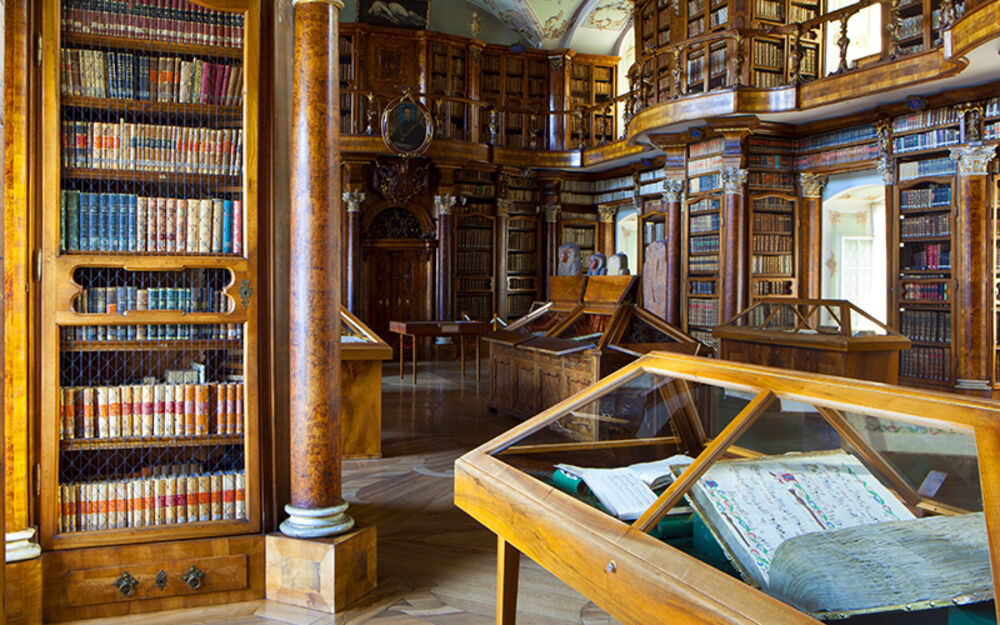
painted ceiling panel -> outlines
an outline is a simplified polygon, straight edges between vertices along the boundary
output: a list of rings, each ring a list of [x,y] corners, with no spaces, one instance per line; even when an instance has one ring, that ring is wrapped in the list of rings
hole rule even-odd
[[[467,0],[470,4],[488,12],[502,21],[513,31],[523,38],[528,45],[547,49],[559,49],[569,47],[572,40],[574,50],[585,53],[614,54],[618,39],[631,23],[633,6],[629,0]]]

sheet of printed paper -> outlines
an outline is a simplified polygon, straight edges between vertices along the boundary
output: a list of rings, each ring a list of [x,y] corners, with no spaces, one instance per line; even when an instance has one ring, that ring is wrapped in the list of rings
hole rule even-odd
[[[845,452],[824,453],[717,462],[696,484],[690,492],[733,555],[759,585],[766,586],[773,552],[785,540],[802,534],[884,522],[915,519],[911,512],[874,477],[860,461]]]

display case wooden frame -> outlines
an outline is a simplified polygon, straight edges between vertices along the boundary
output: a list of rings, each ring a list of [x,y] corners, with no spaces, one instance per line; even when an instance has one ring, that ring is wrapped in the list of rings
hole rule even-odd
[[[341,321],[342,335],[346,334],[348,329],[353,336],[360,337],[361,341],[342,342],[341,353],[342,362],[341,403],[342,407],[341,420],[343,453],[345,457],[358,458],[381,457],[382,373],[382,361],[392,359],[393,349],[360,320],[345,308],[341,308]]]
[[[522,552],[626,625],[679,622],[743,625],[770,623],[817,625],[820,621],[714,567],[648,535],[658,521],[717,459],[751,457],[758,452],[733,445],[773,399],[805,402],[816,407],[867,464],[876,468],[899,498],[916,509],[947,515],[963,512],[917,493],[886,459],[838,416],[845,412],[889,418],[919,428],[933,427],[975,436],[982,501],[986,518],[992,570],[1000,570],[1000,539],[994,529],[1000,525],[1000,462],[1000,412],[994,402],[935,392],[675,354],[651,353],[456,460],[455,503],[498,536],[498,622],[513,624],[517,577],[512,569]],[[519,445],[520,441],[573,411],[589,405],[607,392],[647,373],[693,384],[702,383],[747,391],[755,396],[726,428],[712,439],[702,434],[690,454],[698,457],[631,527],[502,460],[503,454],[538,453],[529,447],[544,447],[552,452],[579,450],[589,443],[570,441],[545,445]],[[665,444],[661,439],[589,442],[593,449]],[[1000,586],[1000,579],[993,578],[994,593]]]
[[[258,360],[259,304],[257,221],[258,217],[258,121],[260,9],[254,0],[198,1],[202,7],[243,14],[243,49],[130,39],[108,35],[67,35],[67,40],[117,49],[242,60],[243,104],[226,112],[241,118],[243,133],[241,177],[183,175],[221,191],[240,191],[243,203],[243,251],[241,255],[221,255],[114,253],[87,254],[60,251],[60,190],[63,177],[76,177],[156,184],[168,181],[173,174],[122,170],[64,170],[60,159],[62,12],[61,0],[45,0],[42,11],[41,82],[41,126],[43,130],[40,185],[41,239],[39,258],[42,277],[40,320],[40,485],[39,508],[40,541],[45,551],[258,533],[261,529]],[[60,387],[59,375],[60,328],[85,325],[200,324],[242,324],[245,428],[242,434],[246,500],[246,519],[188,523],[159,526],[58,534],[59,509]],[[73,270],[82,267],[103,267],[151,271],[175,271],[187,268],[215,268],[229,270],[233,278],[223,290],[229,302],[229,312],[184,314],[172,311],[153,311],[100,315],[73,312],[71,297],[81,290],[72,282]],[[150,109],[174,115],[194,111],[199,105],[148,103]],[[93,101],[93,105],[109,110],[121,101]],[[136,101],[136,111],[147,102]]]

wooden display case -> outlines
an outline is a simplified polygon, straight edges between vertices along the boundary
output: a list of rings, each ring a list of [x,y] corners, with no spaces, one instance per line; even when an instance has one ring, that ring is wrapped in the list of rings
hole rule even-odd
[[[47,0],[41,12],[41,110],[39,363],[40,389],[38,516],[46,582],[45,621],[55,621],[263,597],[258,377],[259,277],[257,268],[259,4],[247,1],[175,3],[154,32],[137,5],[93,8]],[[205,584],[184,581],[194,553],[217,555],[197,559]],[[159,569],[166,572],[163,584],[153,583]]]
[[[392,348],[354,315],[342,307],[341,312],[341,357],[343,361],[341,379],[342,396],[341,401],[342,444],[344,458],[368,458],[381,457],[381,409],[382,361],[389,360],[393,357]]]
[[[910,349],[910,340],[845,300],[819,300],[764,298],[725,324],[714,329],[713,333],[720,341],[719,354],[724,359],[896,384],[898,378],[900,351]]]
[[[655,348],[694,354],[705,350],[704,346],[667,323],[631,303],[637,278],[633,276],[593,276],[567,279],[552,278],[552,300],[506,329],[483,336],[490,345],[491,408],[523,417],[558,402],[642,354]],[[573,300],[581,285],[585,285],[581,300]]]
[[[996,495],[1000,486],[1000,411],[991,401],[847,379],[681,355],[651,353],[455,461],[455,503],[498,536],[498,622],[515,623],[518,560],[523,553],[626,625],[687,622],[746,625],[750,623],[808,624],[865,613],[864,622],[888,625],[920,618],[920,622],[943,625],[961,618],[969,603],[985,601],[998,590],[989,570],[1000,567],[1000,553],[986,528],[1000,524]],[[596,482],[575,479],[572,467],[615,468],[646,489],[639,475],[627,468],[651,460],[671,465],[669,486],[652,487],[626,522],[597,507]],[[932,550],[935,535],[941,548],[936,554],[954,562],[959,549],[971,555],[973,567],[930,568],[919,575],[909,563]],[[884,544],[886,533],[911,537],[880,558],[864,547],[837,549],[837,564],[829,564],[829,545],[860,539],[862,545]],[[947,473],[949,479],[932,496],[916,490],[929,468]],[[741,468],[767,465],[780,467],[734,487],[731,477]],[[808,592],[797,593],[777,580],[801,569],[798,586]],[[817,466],[832,466],[827,478],[803,479],[821,474],[819,468],[802,469],[804,458],[816,458]],[[750,567],[769,567],[770,579],[759,582]],[[937,590],[952,571],[959,582],[946,591]],[[947,528],[973,528],[960,542]],[[584,425],[598,434],[588,441],[576,435]],[[989,602],[970,607],[995,613]],[[686,494],[691,510],[677,507]],[[872,574],[872,557],[878,560],[878,576]],[[836,487],[858,477],[848,490]],[[756,552],[756,563],[742,557]]]

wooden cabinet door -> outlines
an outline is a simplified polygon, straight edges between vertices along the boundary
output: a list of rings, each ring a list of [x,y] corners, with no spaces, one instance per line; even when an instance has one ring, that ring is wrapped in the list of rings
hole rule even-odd
[[[365,259],[364,307],[362,317],[366,324],[393,347],[394,351],[398,350],[398,336],[388,334],[389,320],[407,321],[426,320],[430,318],[429,283],[432,279],[428,253],[425,249],[380,247],[368,248]]]

